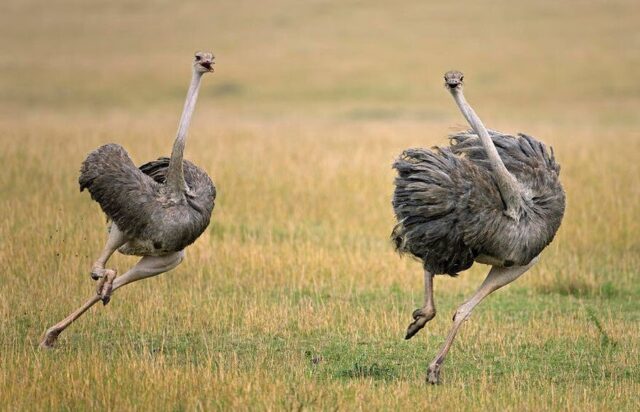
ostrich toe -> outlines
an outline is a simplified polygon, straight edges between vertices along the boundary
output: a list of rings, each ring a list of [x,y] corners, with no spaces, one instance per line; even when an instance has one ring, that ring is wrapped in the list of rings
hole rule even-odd
[[[93,280],[98,280],[104,278],[106,270],[104,267],[101,267],[97,265],[94,265],[91,269],[90,275]]]
[[[59,334],[58,330],[54,328],[49,328],[51,329],[47,330],[39,346],[42,349],[53,349],[54,346]]]
[[[427,308],[418,308],[413,312],[412,316],[414,320],[408,327],[405,338],[407,340],[411,338],[426,325],[427,322],[434,318],[436,314],[434,310],[431,310]]]
[[[113,282],[117,274],[116,270],[110,269],[104,269],[104,275],[100,278],[99,278],[96,290],[97,295],[99,295],[104,305],[108,304],[110,300],[113,289]]]
[[[426,381],[431,384],[435,385],[440,383],[439,374],[440,376],[440,365],[438,364],[433,364],[428,367],[428,368]]]

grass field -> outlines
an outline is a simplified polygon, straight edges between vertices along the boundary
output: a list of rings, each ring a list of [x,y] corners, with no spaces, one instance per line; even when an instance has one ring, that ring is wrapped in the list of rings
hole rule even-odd
[[[307,410],[640,410],[640,79],[640,8],[636,1],[423,2],[341,1],[274,1],[178,2],[4,0],[0,6],[0,276],[0,409],[5,410]],[[412,311],[422,303],[421,264],[394,254],[388,237],[394,221],[390,203],[393,186],[392,160],[406,147],[446,144],[446,134],[466,127],[442,83],[442,74],[453,67],[466,72],[466,95],[489,127],[509,132],[525,131],[554,146],[569,204],[562,227],[536,267],[512,285],[486,299],[462,328],[442,371],[443,386],[427,386],[424,381],[426,367],[445,338],[454,309],[478,286],[488,268],[479,264],[456,279],[437,277],[434,284],[438,316],[411,341],[402,340]],[[106,237],[104,215],[77,184],[79,165],[89,151],[109,141],[123,144],[138,164],[169,153],[189,79],[192,51],[212,48],[217,56],[216,73],[205,78],[185,155],[210,173],[220,191],[210,228],[187,252],[185,263],[167,274],[122,288],[107,307],[95,307],[62,335],[57,349],[43,352],[36,348],[43,331],[85,301],[95,289],[87,273]],[[110,262],[121,273],[137,260],[119,255]]]

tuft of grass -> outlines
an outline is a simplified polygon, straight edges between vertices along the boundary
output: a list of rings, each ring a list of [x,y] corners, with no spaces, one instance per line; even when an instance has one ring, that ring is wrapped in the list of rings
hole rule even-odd
[[[612,339],[610,337],[605,330],[593,309],[587,306],[585,309],[587,313],[588,318],[591,320],[598,331],[600,335],[600,342],[602,347],[610,347],[615,348],[618,344]]]

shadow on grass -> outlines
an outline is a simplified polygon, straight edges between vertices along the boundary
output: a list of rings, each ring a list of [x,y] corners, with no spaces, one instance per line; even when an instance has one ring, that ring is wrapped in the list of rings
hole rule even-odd
[[[335,375],[338,378],[356,379],[361,378],[387,381],[394,380],[398,378],[397,372],[392,368],[375,363],[364,363],[361,361],[356,361],[351,368],[338,371]]]

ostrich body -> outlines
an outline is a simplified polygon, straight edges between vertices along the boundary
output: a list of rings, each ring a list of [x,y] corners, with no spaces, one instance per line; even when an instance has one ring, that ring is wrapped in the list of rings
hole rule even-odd
[[[183,158],[187,132],[196,103],[202,74],[213,71],[213,54],[206,52],[197,52],[194,59],[192,80],[187,95],[176,138],[170,158],[162,158],[136,167],[124,148],[116,144],[108,144],[100,147],[89,154],[82,164],[79,178],[80,190],[87,189],[111,222],[108,239],[104,250],[91,269],[91,278],[98,280],[97,293],[81,307],[66,318],[47,330],[40,346],[44,348],[52,347],[62,331],[89,308],[99,301],[106,305],[110,300],[113,291],[131,282],[160,274],[175,268],[184,258],[184,248],[191,244],[202,234],[209,224],[214,205],[216,190],[209,176],[201,169]],[[116,250],[124,254],[142,256],[141,261],[121,276],[116,278],[116,270],[105,268],[106,262]]]
[[[425,304],[413,313],[414,320],[407,329],[406,339],[410,339],[435,316],[436,310],[433,298],[433,275],[446,274],[453,276],[471,267],[474,262],[492,265],[487,277],[475,294],[455,311],[453,326],[443,346],[428,368],[427,381],[438,384],[440,368],[460,326],[469,316],[474,307],[486,296],[519,277],[535,264],[541,251],[551,242],[560,225],[565,210],[565,195],[559,180],[559,167],[551,150],[532,137],[522,134],[512,136],[487,130],[465,99],[462,90],[463,73],[452,71],[445,74],[446,86],[473,130],[453,135],[450,146],[433,150],[411,149],[404,151],[393,165],[398,173],[393,201],[394,210],[398,223],[391,234],[399,253],[408,253],[423,261],[425,284]]]
[[[209,223],[215,200],[215,188],[209,176],[202,170],[187,160],[183,160],[184,180],[189,190],[175,192],[167,182],[170,158],[161,158],[143,165],[137,168],[122,147],[116,144],[107,144],[90,153],[82,165],[79,182],[81,190],[88,189],[93,199],[97,201],[107,216],[117,228],[128,241],[117,249],[123,254],[142,256],[163,256],[169,253],[180,251],[195,241],[203,232]]]

